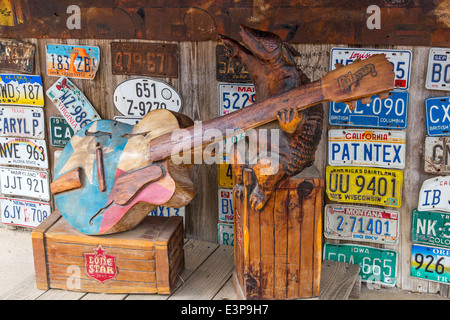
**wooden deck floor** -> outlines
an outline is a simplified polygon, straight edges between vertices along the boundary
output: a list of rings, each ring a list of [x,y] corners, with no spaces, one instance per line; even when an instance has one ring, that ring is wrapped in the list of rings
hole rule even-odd
[[[232,281],[232,274],[234,270],[234,260],[233,247],[213,243],[194,240],[187,240],[184,245],[185,253],[185,269],[181,274],[176,289],[171,295],[123,294],[110,294],[88,293],[55,289],[43,290],[37,290],[34,275],[29,276],[12,289],[7,292],[0,295],[0,300],[125,300],[227,300],[233,300],[237,298]]]

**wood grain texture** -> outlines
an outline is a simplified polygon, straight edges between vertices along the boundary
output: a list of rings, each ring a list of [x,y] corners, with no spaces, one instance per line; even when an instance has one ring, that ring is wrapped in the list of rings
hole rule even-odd
[[[324,260],[322,264],[322,275],[320,283],[320,291],[319,300],[347,300],[349,297],[358,277],[361,267],[358,265],[328,260]]]

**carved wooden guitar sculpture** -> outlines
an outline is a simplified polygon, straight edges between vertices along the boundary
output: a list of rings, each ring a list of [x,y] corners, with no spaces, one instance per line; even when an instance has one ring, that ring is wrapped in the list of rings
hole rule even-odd
[[[195,130],[192,121],[183,115],[165,110],[156,110],[149,112],[135,127],[110,120],[99,120],[88,125],[73,136],[58,160],[55,170],[55,179],[51,186],[57,206],[64,218],[75,228],[86,234],[107,234],[129,230],[138,225],[156,205],[180,207],[189,203],[195,194],[195,188],[189,178],[189,164],[175,165],[171,159],[171,155],[183,151],[192,150],[196,151],[207,146],[212,141],[203,138],[203,131],[213,129],[221,131],[225,139],[232,128],[246,130],[260,126],[276,119],[279,111],[295,108],[300,111],[325,101],[346,102],[367,98],[375,94],[384,94],[393,89],[394,75],[392,64],[382,55],[376,55],[329,72],[321,80],[298,87],[222,117],[203,122],[203,130]],[[173,132],[180,128],[190,135],[187,139],[173,139]]]

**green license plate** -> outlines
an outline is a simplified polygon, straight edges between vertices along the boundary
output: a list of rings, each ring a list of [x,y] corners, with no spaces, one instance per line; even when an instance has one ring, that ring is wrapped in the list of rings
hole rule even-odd
[[[412,246],[411,269],[411,276],[432,281],[448,284],[450,283],[450,250],[447,249],[413,244]]]
[[[396,282],[398,256],[397,252],[387,249],[380,249],[366,246],[350,244],[337,244],[325,243],[324,248],[324,260],[329,260],[343,262],[353,264],[359,264],[361,267],[360,272],[361,280],[367,282],[386,285],[387,286],[394,286]]]
[[[60,117],[49,117],[50,128],[51,136],[51,146],[56,147],[65,147],[66,145],[74,134],[73,130],[64,118]]]
[[[431,245],[436,245],[450,248],[450,213],[421,211],[416,209],[413,212],[412,216],[411,239],[413,242]]]

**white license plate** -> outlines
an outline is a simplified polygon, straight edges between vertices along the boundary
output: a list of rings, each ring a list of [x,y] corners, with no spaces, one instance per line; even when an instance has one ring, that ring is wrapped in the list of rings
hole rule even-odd
[[[233,202],[232,189],[219,189],[218,194],[218,199],[219,199],[218,203],[219,207],[219,221],[233,222]]]
[[[227,245],[234,246],[234,228],[233,224],[227,223],[219,223],[218,226],[218,243],[222,245]]]
[[[429,179],[424,181],[421,187],[419,195],[418,211],[439,211],[450,212],[450,176],[440,176],[435,178]]]
[[[42,108],[31,108],[21,107],[5,106],[0,108],[0,136],[13,136],[31,138],[44,139],[45,135],[44,124],[45,120],[44,113]]]
[[[354,166],[369,166],[398,169],[402,169],[405,167],[406,153],[406,133],[402,131],[345,129],[334,129],[329,131],[329,144],[328,156],[329,164],[335,166]]]
[[[28,200],[11,198],[0,198],[1,216],[1,220],[3,224],[8,224],[29,227],[35,228],[48,217],[51,213],[51,208],[49,203],[46,203]]]
[[[225,84],[221,83],[218,88],[219,98],[219,116],[221,116],[236,111],[253,104],[255,101],[255,88],[253,84]]]
[[[41,140],[21,138],[0,137],[0,165],[16,165],[47,169],[48,167],[48,155],[45,140]]]
[[[0,74],[0,104],[5,105],[12,105],[39,106],[44,106],[43,86],[41,77],[36,75],[26,75],[4,74]]]
[[[0,193],[4,195],[4,196],[9,195],[30,197],[36,199],[46,201],[50,201],[49,177],[47,172],[2,167],[0,170]]]
[[[450,49],[446,48],[431,48],[429,52],[428,65],[425,87],[432,90],[443,90],[450,91]]]
[[[446,174],[450,174],[450,137],[431,137],[427,136],[425,140],[424,161],[424,171],[428,173],[445,175]]]
[[[325,210],[325,223],[324,234],[326,238],[344,240],[360,241],[384,244],[397,244],[399,235],[399,212],[392,210],[388,210],[377,208],[359,206],[341,205],[326,205]]]

